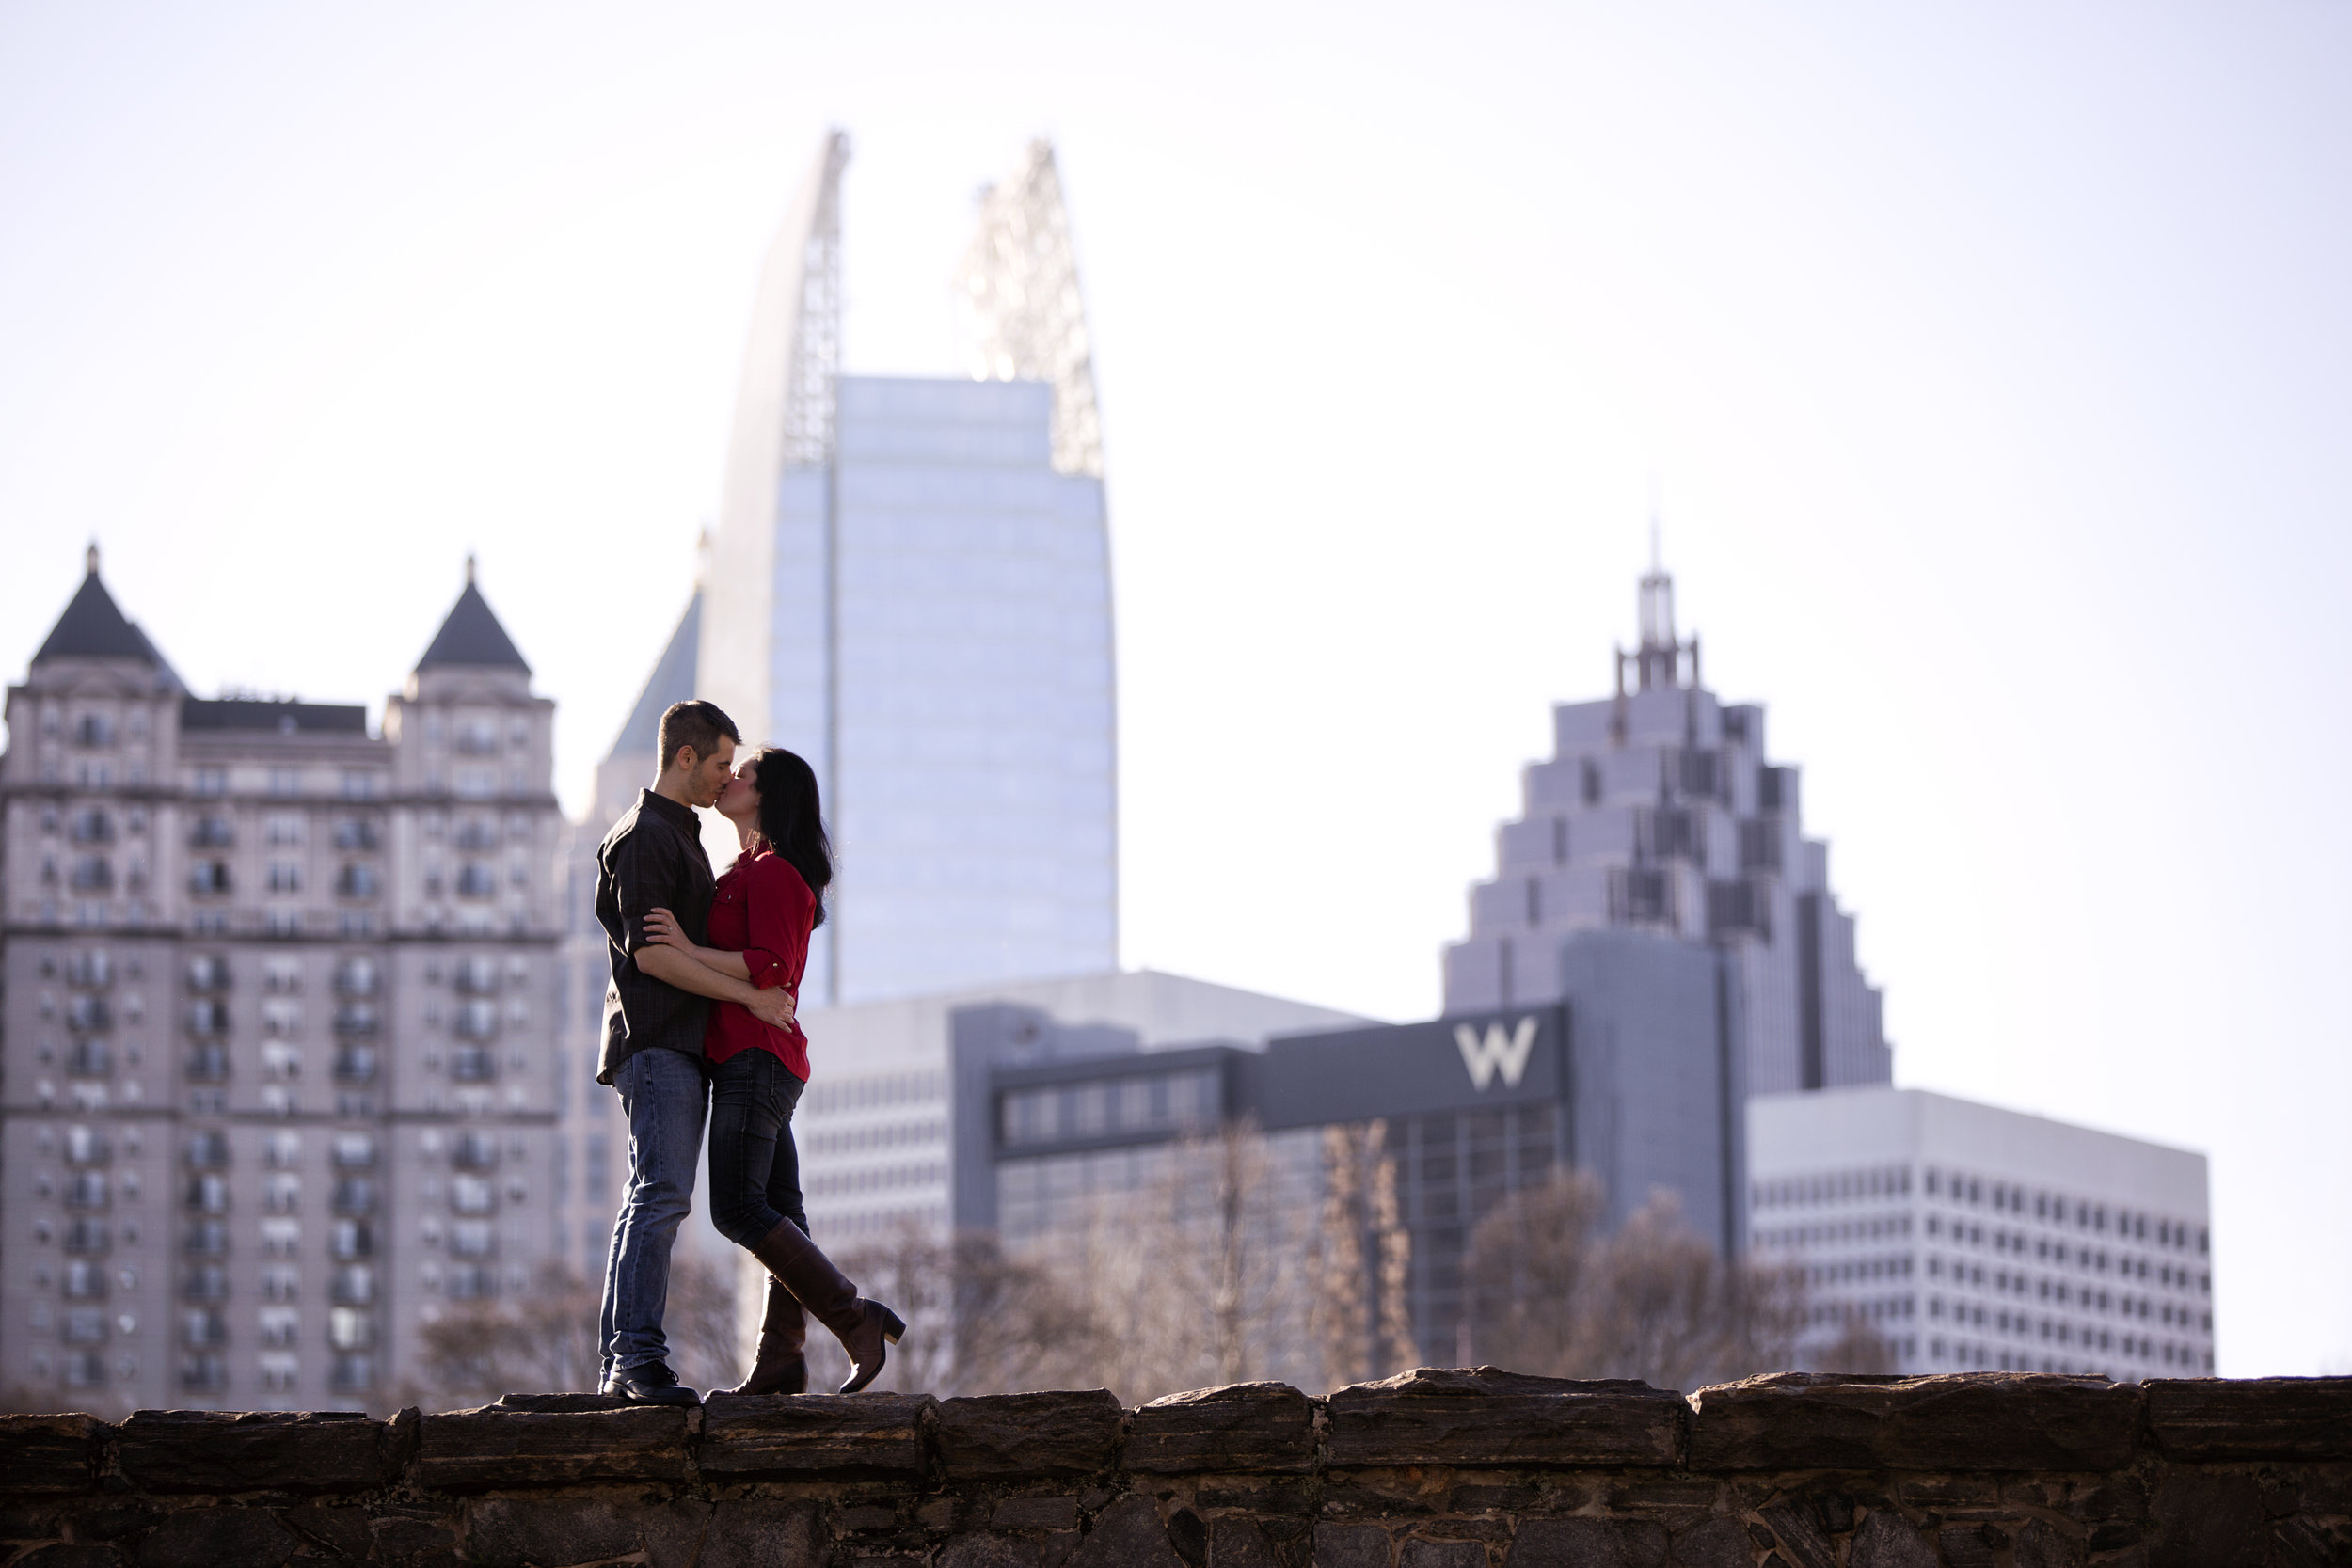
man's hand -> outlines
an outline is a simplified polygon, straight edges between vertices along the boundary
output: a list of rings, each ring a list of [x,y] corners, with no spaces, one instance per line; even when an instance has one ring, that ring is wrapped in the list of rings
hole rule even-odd
[[[757,990],[753,999],[743,1004],[761,1022],[782,1030],[787,1030],[792,1026],[796,1012],[796,1004],[790,993],[781,989]]]

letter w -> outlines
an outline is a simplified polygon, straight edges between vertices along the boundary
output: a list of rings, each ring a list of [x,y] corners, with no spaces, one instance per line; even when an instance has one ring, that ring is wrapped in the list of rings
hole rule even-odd
[[[1499,1068],[1505,1086],[1517,1088],[1521,1080],[1534,1044],[1538,1020],[1533,1016],[1521,1019],[1507,1037],[1500,1022],[1489,1022],[1482,1040],[1470,1023],[1455,1025],[1454,1038],[1476,1089],[1486,1091]]]

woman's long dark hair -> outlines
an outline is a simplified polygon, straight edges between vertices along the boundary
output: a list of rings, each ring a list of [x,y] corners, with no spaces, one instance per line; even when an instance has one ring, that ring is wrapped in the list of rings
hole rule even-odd
[[[812,927],[822,925],[826,919],[825,893],[834,874],[832,852],[822,818],[818,784],[812,767],[800,755],[781,748],[768,747],[755,755],[753,782],[760,796],[756,829],[770,849],[796,868],[816,898],[816,909]]]

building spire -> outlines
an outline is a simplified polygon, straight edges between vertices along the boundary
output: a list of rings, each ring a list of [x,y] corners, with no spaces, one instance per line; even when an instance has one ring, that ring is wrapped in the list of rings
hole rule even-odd
[[[96,578],[100,570],[100,552],[98,545],[94,539],[88,545],[86,554],[87,576]]]
[[[1052,144],[1043,138],[1033,140],[1013,177],[984,191],[977,229],[957,275],[958,300],[969,338],[969,366],[977,380],[1041,380],[1052,385],[1055,395],[1052,427],[1053,465],[1057,471],[1101,478],[1104,473],[1099,408],[1090,359],[1090,346],[1067,208]]]
[[[1616,650],[1616,685],[1618,697],[1626,696],[1628,666],[1633,668],[1640,691],[1681,686],[1683,657],[1689,657],[1689,685],[1699,685],[1699,642],[1695,637],[1686,641],[1678,639],[1675,611],[1673,577],[1662,566],[1660,521],[1654,510],[1651,521],[1651,565],[1638,580],[1638,648],[1629,654],[1621,647]]]

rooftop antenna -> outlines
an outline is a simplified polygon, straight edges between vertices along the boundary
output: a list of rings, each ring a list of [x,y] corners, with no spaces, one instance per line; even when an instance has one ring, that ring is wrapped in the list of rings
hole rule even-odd
[[[1698,640],[1681,641],[1677,633],[1672,576],[1662,566],[1661,529],[1653,479],[1653,503],[1650,523],[1651,563],[1638,582],[1639,643],[1635,651],[1616,650],[1616,689],[1620,699],[1626,694],[1628,668],[1632,668],[1639,691],[1681,686],[1682,659],[1688,654],[1692,685],[1698,684]]]
[[[476,580],[476,557],[473,551],[469,551],[465,559],[465,578],[468,586],[473,586]]]

